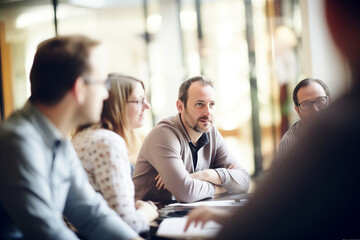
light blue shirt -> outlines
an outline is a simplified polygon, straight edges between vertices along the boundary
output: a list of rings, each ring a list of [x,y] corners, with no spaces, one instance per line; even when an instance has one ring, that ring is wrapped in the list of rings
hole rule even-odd
[[[73,225],[78,229],[79,233],[87,239],[132,239],[138,236],[114,211],[109,208],[101,195],[95,192],[89,183],[86,175],[71,143],[68,139],[64,139],[55,126],[31,103],[27,102],[23,109],[15,113],[4,123],[0,127],[0,239],[50,239],[64,239],[69,240],[78,238],[64,223],[62,216],[66,216]]]

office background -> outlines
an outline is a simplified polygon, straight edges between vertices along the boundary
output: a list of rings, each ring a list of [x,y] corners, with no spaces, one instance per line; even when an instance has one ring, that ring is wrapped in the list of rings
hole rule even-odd
[[[29,73],[37,44],[57,34],[85,34],[101,41],[104,54],[103,60],[108,72],[122,72],[142,79],[145,83],[149,100],[152,106],[146,118],[146,125],[138,131],[144,137],[161,118],[177,114],[175,103],[179,86],[184,79],[199,74],[205,75],[214,81],[217,101],[216,114],[216,125],[243,166],[255,177],[270,167],[278,142],[282,135],[297,118],[292,101],[292,91],[297,82],[306,77],[320,78],[328,84],[335,99],[350,85],[338,80],[348,77],[346,67],[330,39],[324,23],[322,0],[61,0],[0,0],[0,49],[1,57],[0,112],[2,121],[13,111],[21,107],[29,96]]]

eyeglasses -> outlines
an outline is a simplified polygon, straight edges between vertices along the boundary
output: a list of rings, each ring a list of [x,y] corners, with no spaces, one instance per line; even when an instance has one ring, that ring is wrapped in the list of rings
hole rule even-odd
[[[84,82],[87,84],[103,84],[108,91],[111,89],[111,81],[110,79],[106,79],[106,81],[94,81],[87,79],[89,78],[84,78]]]
[[[312,109],[314,103],[319,110],[321,110],[327,107],[328,105],[328,96],[323,96],[318,98],[313,101],[305,101],[297,105],[299,106],[302,111],[308,111]]]
[[[126,102],[128,103],[136,103],[138,107],[142,107],[145,103],[145,101],[147,101],[146,97],[144,97],[140,98],[141,99],[134,101],[136,100],[132,100]]]

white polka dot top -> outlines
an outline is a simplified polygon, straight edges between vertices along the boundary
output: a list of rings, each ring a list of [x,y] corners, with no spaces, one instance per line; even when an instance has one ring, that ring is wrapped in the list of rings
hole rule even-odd
[[[131,170],[126,145],[124,139],[113,131],[92,127],[84,130],[75,135],[72,142],[85,170],[86,170],[90,183],[96,191],[100,192],[110,207],[116,211],[121,217],[127,223],[138,233],[149,229],[147,218],[141,210],[136,210],[134,200],[134,185],[131,178]]]

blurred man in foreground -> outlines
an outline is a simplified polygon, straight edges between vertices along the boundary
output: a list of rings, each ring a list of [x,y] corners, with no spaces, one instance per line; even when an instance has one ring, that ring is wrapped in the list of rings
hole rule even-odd
[[[31,86],[31,97],[22,109],[14,114],[0,126],[0,239],[78,239],[74,232],[67,228],[63,220],[63,215],[75,226],[79,233],[87,239],[135,239],[139,236],[112,210],[108,206],[105,200],[97,193],[93,189],[89,183],[85,173],[68,137],[71,131],[81,124],[99,121],[103,102],[109,96],[105,85],[106,76],[102,74],[97,47],[100,43],[83,35],[55,37],[42,42],[38,47],[30,74]]]

